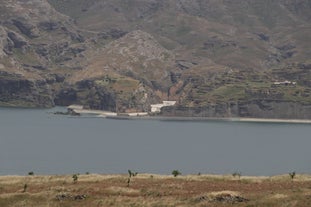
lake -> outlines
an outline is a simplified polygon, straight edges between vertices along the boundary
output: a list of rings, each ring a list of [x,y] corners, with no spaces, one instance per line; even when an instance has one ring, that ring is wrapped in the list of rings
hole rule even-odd
[[[172,170],[178,170],[184,174],[206,173],[211,174],[231,174],[235,172],[240,172],[244,175],[272,175],[288,173],[294,171],[298,173],[311,173],[311,124],[305,124],[247,123],[223,121],[203,121],[199,122],[183,121],[135,120],[118,120],[84,116],[80,117],[73,117],[61,115],[55,115],[51,113],[65,108],[41,109],[22,109],[0,108],[0,175],[24,175],[31,171],[37,174],[52,174],[95,173],[107,174],[114,173],[127,173],[128,169],[142,173],[170,174]]]

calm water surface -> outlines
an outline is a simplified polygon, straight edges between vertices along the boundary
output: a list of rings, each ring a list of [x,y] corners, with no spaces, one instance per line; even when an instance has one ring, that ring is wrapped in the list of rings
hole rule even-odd
[[[139,172],[168,174],[176,168],[184,174],[208,173],[229,174],[238,171],[245,175],[270,175],[281,174],[295,171],[301,173],[311,173],[311,125],[305,124],[272,124],[221,122],[208,121],[204,122],[182,122],[147,120],[117,120],[89,117],[72,117],[50,114],[60,108],[47,110],[29,109],[18,109],[0,108],[0,174],[26,174],[32,170],[37,174],[60,174],[89,172],[94,173],[127,173],[128,169]]]

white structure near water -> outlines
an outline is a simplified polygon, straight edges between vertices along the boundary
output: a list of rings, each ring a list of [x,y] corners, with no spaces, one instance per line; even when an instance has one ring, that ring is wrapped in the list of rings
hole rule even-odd
[[[119,116],[117,115],[124,116],[135,117],[135,116],[139,117],[140,116],[148,116],[149,113],[147,112],[139,112],[129,113],[119,114],[114,112],[108,111],[96,110],[84,109],[83,106],[79,105],[71,105],[67,107],[67,109],[79,114],[95,114],[101,116],[99,117],[104,117]],[[161,112],[161,108],[168,106],[174,106],[176,103],[176,101],[163,101],[163,102],[159,104],[155,104],[151,105],[151,113],[159,113]]]
[[[155,104],[151,105],[151,112],[154,113],[159,113],[161,112],[161,108],[162,108],[166,106],[174,106],[176,103],[176,101],[164,101],[160,104]]]
[[[290,85],[295,85],[298,83],[294,82],[292,82],[287,80],[285,81],[281,81],[283,82],[277,81],[272,84],[277,85],[287,85],[285,86]]]

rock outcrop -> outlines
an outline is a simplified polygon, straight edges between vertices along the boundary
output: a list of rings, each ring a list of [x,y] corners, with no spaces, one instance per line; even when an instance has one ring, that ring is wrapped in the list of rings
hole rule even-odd
[[[50,89],[47,83],[43,80],[31,81],[22,77],[23,76],[9,74],[4,72],[0,72],[0,104],[2,105],[15,107],[17,106],[22,107],[20,106],[27,107],[50,107],[54,106],[54,100]]]
[[[0,67],[1,105],[39,107],[50,107],[54,105],[54,98],[64,81],[64,77],[61,81],[57,80],[53,80],[52,76],[63,77],[65,72],[53,71],[63,66],[68,72],[81,66],[80,62],[72,59],[85,51],[88,46],[83,43],[84,39],[82,35],[76,29],[70,18],[57,12],[46,0],[29,0],[25,1],[13,0],[10,1],[1,1],[0,4],[1,15],[5,17],[0,21]]]

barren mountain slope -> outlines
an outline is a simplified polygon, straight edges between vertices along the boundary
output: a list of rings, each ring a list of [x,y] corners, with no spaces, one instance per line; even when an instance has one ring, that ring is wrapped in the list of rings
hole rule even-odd
[[[130,111],[148,111],[151,104],[166,100],[177,100],[177,107],[162,111],[167,115],[230,116],[255,116],[293,118],[310,118],[309,108],[311,101],[311,57],[311,2],[307,0],[245,0],[241,1],[207,0],[57,0],[2,0],[0,6],[0,83],[1,105],[22,106],[43,106],[81,104],[88,108],[102,109],[121,112]]]
[[[149,34],[139,30],[128,33],[123,37],[112,42],[106,45],[103,49],[98,51],[91,60],[89,65],[81,71],[76,71],[67,81],[72,85],[76,85],[81,86],[86,80],[95,88],[98,95],[98,103],[89,103],[94,101],[93,95],[83,104],[88,105],[92,108],[111,110],[116,110],[120,112],[128,111],[135,107],[145,111],[149,110],[150,105],[152,100],[159,102],[162,99],[168,99],[168,91],[174,83],[170,78],[180,70],[175,64],[175,57],[172,52],[164,48]],[[104,96],[99,94],[103,91],[108,92],[118,102],[118,106],[107,106]]]
[[[30,106],[49,107],[54,105],[55,97],[63,87],[65,79],[75,71],[84,68],[88,63],[88,59],[96,52],[97,48],[104,44],[111,39],[115,39],[121,37],[124,33],[117,31],[111,31],[108,33],[92,33],[82,31],[75,26],[73,19],[56,11],[46,0],[29,0],[23,1],[17,0],[3,1],[0,1],[1,20],[0,23],[0,67],[1,97],[0,101],[1,105],[16,106]]]
[[[65,46],[74,41],[82,40],[80,36],[70,26],[70,18],[60,14],[51,7],[47,1],[23,1],[11,0],[9,1],[1,1],[0,8],[1,13],[0,30],[0,66],[1,98],[0,102],[5,105],[14,106],[54,106],[53,93],[47,82],[60,82],[63,78],[52,71],[54,65],[51,60],[60,59],[60,53],[65,51]]]
[[[110,43],[92,59],[92,63],[82,72],[78,72],[71,78],[74,80],[82,80],[88,78],[93,78],[103,76],[110,72],[113,72],[134,77],[152,85],[152,82],[156,83],[162,87],[169,84],[164,81],[169,78],[170,70],[173,70],[175,62],[174,61],[175,58],[173,53],[165,49],[149,34],[138,30],[130,33],[121,38]]]
[[[97,31],[103,31],[116,28],[126,31],[130,31],[140,29],[149,33],[156,37],[165,48],[172,49],[179,53],[180,57],[191,60],[195,59],[199,62],[207,58],[211,59],[220,64],[238,68],[266,69],[275,65],[292,63],[296,61],[300,62],[306,60],[310,55],[311,40],[309,35],[311,31],[310,24],[310,15],[311,3],[307,0],[290,1],[286,0],[271,1],[267,0],[261,1],[256,0],[238,1],[192,0],[130,0],[126,1],[120,0],[95,0],[73,4],[72,1],[49,0],[56,8],[76,19],[79,27]]]

